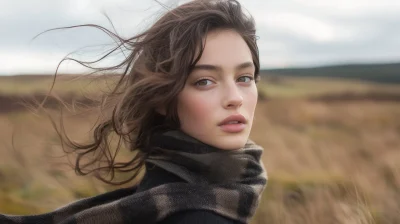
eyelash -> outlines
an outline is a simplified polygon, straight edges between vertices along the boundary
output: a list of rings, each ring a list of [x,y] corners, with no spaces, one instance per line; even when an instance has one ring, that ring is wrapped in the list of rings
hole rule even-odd
[[[246,83],[250,82],[254,80],[254,77],[250,75],[243,75],[245,76],[240,76],[237,80],[241,78],[249,78],[249,81],[248,82],[244,82]],[[197,84],[199,84],[199,82],[207,80],[207,81],[211,81],[210,79],[206,78],[202,78],[200,79],[193,84],[196,86],[201,86]]]

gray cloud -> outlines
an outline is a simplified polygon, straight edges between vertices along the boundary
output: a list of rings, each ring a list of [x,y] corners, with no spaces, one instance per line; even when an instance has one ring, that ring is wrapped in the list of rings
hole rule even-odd
[[[336,1],[320,0],[272,0],[268,1],[254,0],[240,1],[255,18],[258,27],[259,45],[262,67],[269,67],[305,66],[352,62],[395,61],[400,59],[400,29],[396,28],[400,25],[400,3],[393,0],[372,0],[368,2],[357,0],[340,0]],[[2,0],[0,4],[0,27],[3,32],[0,38],[0,61],[4,62],[7,66],[0,66],[0,74],[15,74],[23,72],[51,72],[59,60],[69,52],[85,46],[110,43],[111,39],[99,31],[91,28],[57,31],[44,34],[32,42],[29,41],[37,34],[51,28],[89,23],[101,25],[111,29],[110,25],[102,14],[104,10],[112,19],[119,33],[126,37],[131,36],[151,24],[162,9],[155,1],[123,0],[100,0],[96,1],[86,0],[42,0],[21,2],[9,0]],[[177,1],[168,1],[169,4]]]
[[[364,10],[358,9],[352,13],[348,11],[341,11],[334,7],[322,9],[317,9],[316,5],[306,5],[299,4],[303,1],[286,0],[276,4],[274,10],[270,8],[264,14],[264,18],[257,17],[262,21],[259,30],[260,41],[261,49],[265,48],[261,53],[266,55],[264,58],[265,64],[271,67],[300,66],[311,66],[325,64],[360,62],[370,62],[393,61],[400,60],[400,39],[400,29],[395,28],[400,25],[400,19],[399,15],[400,9],[399,4],[392,6],[387,1],[385,8],[379,8],[370,7]],[[289,15],[297,14],[305,17],[292,17],[303,21],[303,23],[310,22],[309,26],[298,21],[281,21],[273,20],[274,15],[283,12]],[[320,31],[325,31],[328,35],[321,35],[321,41],[316,40]],[[291,2],[290,6],[284,7],[284,2]],[[276,26],[270,24],[268,20],[277,22]],[[307,32],[295,32],[297,28],[299,30],[303,29]],[[292,27],[288,27],[288,24],[294,23]],[[305,30],[301,25],[307,26]],[[279,19],[284,20],[284,15]],[[385,5],[384,0],[381,5]],[[328,36],[332,36],[331,40]]]

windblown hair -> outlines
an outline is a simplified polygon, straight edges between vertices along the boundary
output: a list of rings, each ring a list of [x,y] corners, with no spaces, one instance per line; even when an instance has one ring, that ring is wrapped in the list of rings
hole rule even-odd
[[[63,128],[57,131],[63,145],[65,145],[77,155],[75,170],[77,174],[82,175],[93,173],[96,177],[109,184],[124,184],[136,178],[150,152],[150,138],[155,132],[165,129],[179,129],[180,125],[177,113],[177,96],[184,87],[188,76],[201,56],[205,45],[205,37],[209,32],[221,29],[233,29],[241,35],[251,51],[252,56],[255,67],[255,76],[257,81],[259,74],[259,60],[255,24],[253,18],[244,12],[239,2],[235,0],[195,0],[170,9],[147,30],[129,39],[125,39],[110,31],[100,26],[94,26],[105,32],[118,41],[118,46],[106,54],[100,60],[104,59],[113,52],[121,48],[130,49],[130,54],[120,63],[111,67],[97,68],[97,71],[107,71],[122,70],[117,83],[109,93],[105,93],[98,107],[102,110],[108,110],[113,111],[95,125],[92,141],[81,145],[68,138]],[[124,144],[132,153],[132,159],[127,162],[117,162],[111,152],[109,142],[111,134],[119,137],[117,148],[112,150],[117,153]],[[121,181],[115,181],[114,172],[127,172],[130,176]],[[90,67],[90,63],[71,59],[86,67]],[[158,108],[165,108],[165,115],[158,113]],[[109,178],[105,177],[104,173],[108,173]],[[80,26],[93,26],[89,24]]]

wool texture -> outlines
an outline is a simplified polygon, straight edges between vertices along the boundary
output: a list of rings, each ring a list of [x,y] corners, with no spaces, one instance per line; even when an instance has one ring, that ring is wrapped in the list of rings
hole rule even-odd
[[[146,162],[159,167],[181,178],[184,182],[167,183],[144,191],[137,192],[137,186],[117,190],[92,197],[79,200],[58,209],[52,212],[38,215],[19,216],[0,214],[0,223],[25,224],[89,224],[94,223],[98,224],[115,223],[156,223],[174,213],[189,210],[207,210],[243,223],[248,223],[255,211],[267,182],[267,175],[261,160],[263,149],[249,139],[243,148],[235,150],[222,150],[203,143],[179,131],[167,131],[151,136],[151,152]]]

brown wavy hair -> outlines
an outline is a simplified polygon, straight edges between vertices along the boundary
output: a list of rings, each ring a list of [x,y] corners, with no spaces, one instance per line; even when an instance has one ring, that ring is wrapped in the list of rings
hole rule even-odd
[[[86,62],[67,57],[63,60],[73,60],[98,72],[119,70],[123,69],[116,84],[110,92],[104,93],[97,107],[102,111],[111,111],[107,114],[103,113],[103,117],[95,126],[92,140],[83,144],[72,141],[66,134],[63,126],[59,129],[55,127],[65,150],[64,145],[78,156],[74,166],[77,174],[84,175],[91,173],[104,182],[111,184],[124,184],[137,177],[150,151],[149,145],[150,137],[154,132],[166,129],[178,129],[180,125],[176,110],[177,96],[184,87],[188,76],[201,56],[205,45],[204,41],[207,34],[212,31],[222,29],[233,29],[241,35],[251,51],[254,64],[256,81],[259,77],[259,59],[254,19],[244,11],[239,2],[235,0],[196,0],[181,5],[173,9],[168,9],[166,14],[159,18],[149,29],[129,39],[125,39],[101,26],[89,24],[61,28],[89,27],[95,27],[107,33],[117,42],[117,46],[94,62]],[[122,62],[114,66],[102,68],[93,68],[92,63],[100,61],[121,48],[131,51]],[[115,158],[116,154],[125,145],[132,153],[132,160],[125,162],[117,162]],[[119,137],[117,147],[112,150],[109,143],[112,135]],[[116,172],[128,173],[128,177],[121,181],[116,181],[114,177]],[[158,114],[159,108],[165,109],[165,115]]]

